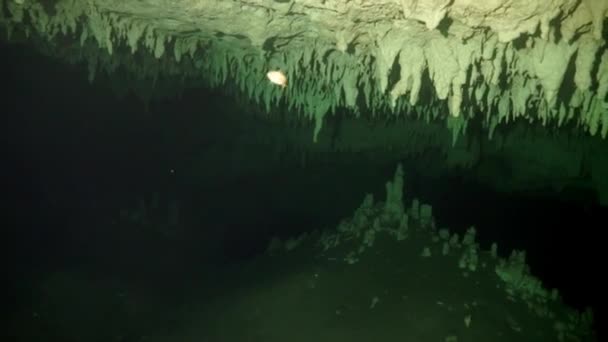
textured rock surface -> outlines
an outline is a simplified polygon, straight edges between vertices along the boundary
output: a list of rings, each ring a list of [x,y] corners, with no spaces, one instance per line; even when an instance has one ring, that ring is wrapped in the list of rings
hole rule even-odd
[[[374,119],[407,115],[427,123],[444,121],[451,134],[453,149],[447,152],[448,165],[471,167],[479,157],[488,157],[488,150],[481,154],[470,148],[470,139],[461,139],[473,118],[490,138],[495,137],[495,128],[515,122],[540,123],[551,130],[567,125],[588,135],[606,137],[608,133],[608,57],[606,21],[608,2],[591,0],[576,1],[562,0],[536,1],[513,0],[473,1],[469,0],[395,1],[186,1],[57,0],[52,2],[0,0],[0,22],[9,40],[27,41],[46,53],[69,61],[87,63],[90,82],[101,72],[111,74],[118,92],[125,93],[133,87],[144,100],[173,95],[188,85],[220,86],[260,104],[269,113],[278,105],[295,121],[306,118],[313,122],[313,141],[322,140],[318,147],[360,150],[383,146],[387,142],[406,153],[415,153],[445,142],[445,135],[430,127],[431,138],[409,124],[392,124],[390,129],[366,131],[365,124],[352,128],[352,121],[343,119],[340,139],[335,140],[334,127],[322,130],[329,120],[326,115],[347,108],[349,114]],[[512,175],[510,188],[549,178],[566,179],[575,176],[581,162],[573,158],[557,167],[544,159],[546,153],[540,152],[532,156],[538,177]],[[608,186],[605,181],[603,149],[595,149],[571,155],[587,155],[594,185],[602,194],[602,203],[608,203]],[[519,160],[517,134],[501,134],[497,144],[509,160]],[[285,90],[272,86],[264,76],[269,69],[281,69],[287,74],[289,85]],[[523,144],[525,150],[539,151],[538,142],[528,141]],[[567,148],[553,141],[550,150],[566,152]]]
[[[314,139],[322,128],[324,116],[342,105],[356,110],[405,112],[428,118],[445,117],[456,138],[466,129],[466,120],[483,113],[490,138],[496,126],[520,117],[560,125],[571,119],[592,135],[599,133],[605,138],[608,133],[608,61],[603,24],[608,13],[608,1],[551,0],[545,1],[510,0],[475,1],[469,0],[335,1],[282,1],[261,0],[239,1],[188,0],[180,1],[158,0],[129,1],[107,0],[59,0],[50,2],[3,0],[1,18],[9,34],[15,31],[39,35],[56,45],[66,37],[78,39],[83,46],[92,42],[110,53],[135,53],[143,48],[163,62],[151,62],[143,69],[127,57],[119,61],[90,54],[85,55],[93,79],[98,68],[113,71],[121,62],[140,77],[157,78],[157,74],[195,74],[214,86],[224,85],[237,87],[270,110],[272,105],[284,101],[292,108],[315,121]],[[267,85],[263,76],[270,67],[286,71],[290,86],[285,93]],[[435,95],[425,102],[419,100],[421,87],[426,81],[431,83]],[[571,63],[574,67],[574,81],[563,82]],[[184,55],[191,57],[189,63],[182,63]]]

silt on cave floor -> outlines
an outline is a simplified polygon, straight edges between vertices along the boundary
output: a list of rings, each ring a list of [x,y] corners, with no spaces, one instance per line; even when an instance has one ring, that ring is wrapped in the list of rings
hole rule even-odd
[[[592,322],[602,340],[603,321],[601,264],[604,241],[602,229],[608,205],[608,1],[329,0],[167,1],[153,0],[0,0],[0,42],[2,46],[3,165],[8,229],[6,278],[16,296],[5,308],[14,341],[308,341],[312,340],[505,341],[589,341]]]

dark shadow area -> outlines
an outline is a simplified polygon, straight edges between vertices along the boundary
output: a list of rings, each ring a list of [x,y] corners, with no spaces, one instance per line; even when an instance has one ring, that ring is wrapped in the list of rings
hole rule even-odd
[[[598,237],[608,210],[597,205],[594,193],[582,193],[569,200],[568,194],[545,191],[505,194],[468,180],[463,174],[444,170],[426,170],[417,157],[378,162],[336,157],[336,163],[318,162],[312,156],[306,164],[267,162],[274,153],[265,147],[237,145],[237,137],[248,133],[248,126],[234,119],[242,113],[221,92],[202,89],[188,90],[180,100],[150,103],[149,112],[133,95],[117,100],[104,84],[85,85],[82,71],[33,54],[27,49],[17,46],[3,49],[2,84],[7,91],[3,101],[3,199],[5,214],[4,261],[12,301],[2,309],[9,315],[36,302],[30,291],[44,276],[63,269],[89,274],[92,280],[106,274],[146,288],[160,297],[170,292],[176,301],[187,302],[189,293],[199,290],[201,282],[210,287],[222,287],[213,281],[217,273],[263,254],[273,236],[284,238],[335,227],[344,218],[351,215],[370,191],[378,201],[385,198],[384,182],[392,177],[396,163],[403,162],[406,178],[404,190],[406,204],[416,197],[431,205],[439,226],[463,233],[470,226],[477,226],[483,249],[498,241],[499,251],[527,250],[532,271],[550,286],[560,288],[567,303],[580,309],[593,304],[599,321],[604,311],[597,303],[605,283],[598,277],[603,241]],[[218,176],[194,180],[188,170],[197,155],[209,156],[209,166],[224,171]],[[254,170],[243,165],[242,155],[258,158],[263,166]],[[134,341],[141,337],[124,337],[120,341]]]

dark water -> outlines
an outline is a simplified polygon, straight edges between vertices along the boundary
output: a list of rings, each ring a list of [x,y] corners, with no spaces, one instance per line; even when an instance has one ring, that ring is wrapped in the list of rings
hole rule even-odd
[[[392,178],[397,160],[377,162],[362,160],[319,164],[311,160],[305,169],[294,165],[274,165],[254,174],[245,169],[234,173],[234,161],[217,159],[215,167],[237,176],[193,182],[180,176],[193,152],[213,144],[204,133],[191,129],[200,118],[197,111],[165,103],[150,113],[143,113],[136,99],[109,100],[113,96],[105,89],[79,87],[80,93],[64,91],[57,84],[80,84],[83,75],[74,69],[62,72],[51,62],[28,64],[24,61],[5,78],[14,91],[6,100],[2,166],[4,227],[3,247],[7,284],[15,295],[4,309],[9,311],[33,300],[28,292],[42,276],[56,270],[70,270],[105,273],[144,279],[172,279],[170,286],[187,282],[202,267],[222,267],[230,263],[252,258],[264,251],[270,238],[334,227],[358,207],[366,193],[373,192],[377,200],[384,200],[384,183]],[[439,226],[462,232],[472,225],[478,227],[478,237],[484,249],[496,241],[503,255],[514,249],[525,249],[533,272],[544,280],[547,286],[560,288],[567,303],[578,308],[593,304],[600,315],[599,299],[604,283],[601,279],[602,221],[608,212],[589,201],[569,202],[550,193],[499,194],[487,187],[468,181],[466,175],[435,172],[433,176],[425,174],[413,159],[404,161],[406,204],[415,196],[432,205]],[[142,231],[141,225],[120,221],[120,210],[134,210],[142,197],[148,204],[155,192],[164,202],[179,201],[181,229],[175,238]],[[208,107],[207,112],[219,110],[221,103]],[[153,220],[167,220],[162,211]],[[13,50],[19,60],[24,57]]]

